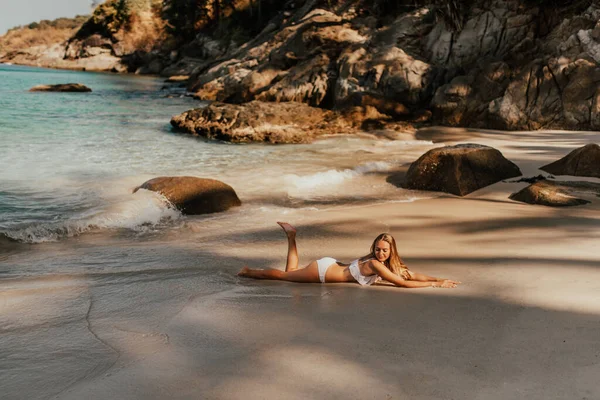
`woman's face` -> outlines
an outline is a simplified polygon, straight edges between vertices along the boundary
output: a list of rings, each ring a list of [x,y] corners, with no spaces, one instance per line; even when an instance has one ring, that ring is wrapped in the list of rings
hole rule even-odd
[[[383,240],[381,240],[376,243],[375,248],[375,255],[378,261],[382,262],[382,263],[386,261],[390,256],[390,250],[391,252],[390,244]]]

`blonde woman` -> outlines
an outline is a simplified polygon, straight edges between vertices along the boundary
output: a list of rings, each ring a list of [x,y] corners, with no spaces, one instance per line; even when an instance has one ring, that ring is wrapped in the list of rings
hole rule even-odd
[[[274,269],[252,269],[245,267],[237,274],[240,276],[259,279],[281,280],[295,282],[314,283],[357,282],[361,285],[370,285],[381,279],[400,287],[411,288],[431,287],[448,288],[455,288],[460,282],[447,279],[437,278],[414,272],[409,270],[399,257],[394,238],[389,234],[383,233],[376,237],[371,247],[370,253],[347,264],[342,263],[330,257],[325,257],[310,263],[305,268],[298,268],[298,255],[296,243],[296,229],[288,223],[278,222],[285,232],[288,239],[288,246],[287,261],[285,271]]]

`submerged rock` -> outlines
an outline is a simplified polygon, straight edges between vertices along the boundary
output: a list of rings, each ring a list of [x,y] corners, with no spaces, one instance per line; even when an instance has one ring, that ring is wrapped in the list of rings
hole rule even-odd
[[[159,177],[149,180],[133,190],[133,194],[140,189],[144,189],[160,193],[164,196],[178,209],[184,214],[192,215],[212,213],[225,211],[232,207],[240,206],[241,202],[236,193],[232,187],[218,180],[185,176],[179,177]]]
[[[326,134],[347,133],[354,128],[335,112],[312,107],[305,104],[292,102],[282,103],[269,103],[254,101],[243,105],[213,103],[206,107],[190,110],[176,116],[171,119],[172,126],[179,130],[208,138],[238,143],[251,142],[286,143],[304,143],[309,142],[316,136]]]
[[[554,207],[574,206],[586,204],[590,203],[590,201],[576,197],[572,194],[583,194],[600,196],[600,184],[589,182],[560,182],[543,180],[530,185],[518,192],[512,194],[509,199],[530,204],[535,204]]]
[[[171,83],[176,82],[186,82],[189,80],[189,76],[187,75],[173,75],[166,79],[165,82]]]
[[[443,147],[430,150],[410,165],[406,175],[404,187],[409,189],[446,192],[460,196],[464,196],[474,191],[502,180],[519,176],[521,175],[521,171],[515,164],[508,160],[497,150],[491,147],[475,144],[463,144]]]
[[[600,178],[600,147],[596,144],[588,144],[571,152],[566,156],[554,162],[541,167],[540,169],[547,172],[558,175],[566,175],[592,177]]]
[[[35,92],[39,91],[62,92],[90,92],[93,90],[88,87],[82,84],[76,83],[68,83],[66,84],[44,85],[38,85],[33,87],[28,91]]]

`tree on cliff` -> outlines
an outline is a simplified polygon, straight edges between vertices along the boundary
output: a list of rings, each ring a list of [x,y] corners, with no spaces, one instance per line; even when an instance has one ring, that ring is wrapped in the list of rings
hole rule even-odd
[[[223,28],[222,24],[224,20],[233,16],[237,16],[236,23],[229,27],[235,29],[243,25],[245,30],[250,25],[262,24],[263,20],[263,4],[266,0],[251,0],[247,3],[234,0],[163,0],[162,16],[167,24],[168,31],[175,36],[184,39],[191,39],[195,36],[197,32],[206,28]],[[266,1],[273,6],[274,13],[283,7],[284,2],[272,1]]]
[[[109,0],[96,7],[90,19],[84,23],[80,30],[76,33],[75,38],[84,38],[94,33],[100,33],[103,37],[112,38],[115,33],[119,31],[129,20],[130,12],[129,5],[127,0]]]

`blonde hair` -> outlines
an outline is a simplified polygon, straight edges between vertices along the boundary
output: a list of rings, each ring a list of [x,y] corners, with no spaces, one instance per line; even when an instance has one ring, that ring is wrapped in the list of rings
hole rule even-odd
[[[407,280],[411,278],[408,266],[405,264],[399,256],[394,237],[388,233],[382,233],[376,237],[371,246],[370,253],[360,258],[361,262],[374,258],[377,259],[375,253],[375,249],[379,241],[386,241],[390,246],[390,256],[383,264],[392,272]]]

